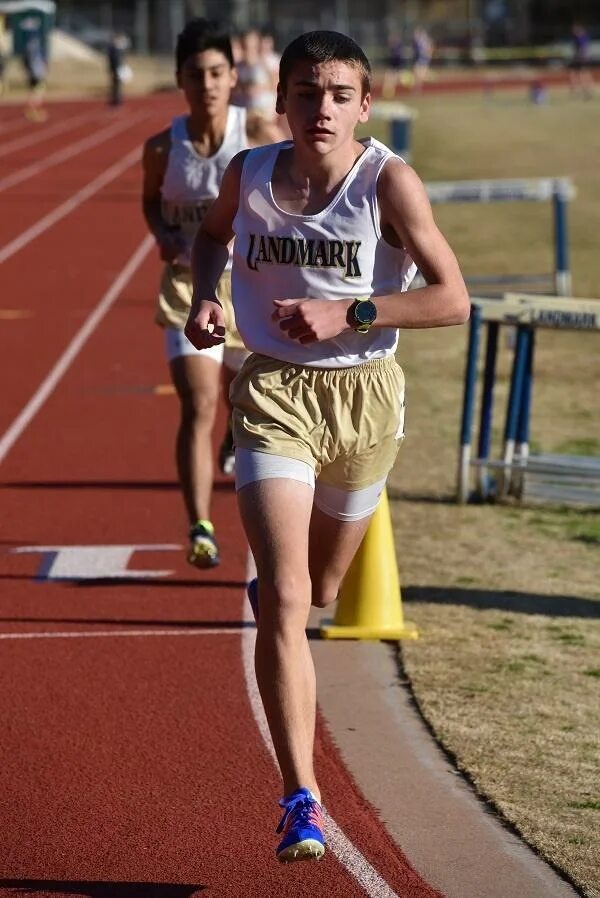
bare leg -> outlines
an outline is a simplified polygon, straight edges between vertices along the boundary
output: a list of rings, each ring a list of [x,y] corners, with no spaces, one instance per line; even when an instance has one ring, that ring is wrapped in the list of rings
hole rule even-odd
[[[226,475],[230,475],[234,473],[235,465],[235,457],[231,415],[232,411],[232,407],[229,397],[229,391],[231,384],[237,373],[237,372],[223,363],[222,372],[223,393],[228,412],[225,432],[221,441],[218,456],[219,467],[222,473]]]
[[[170,362],[171,376],[181,404],[181,417],[176,443],[176,456],[177,468],[188,518],[191,525],[202,519],[210,519],[210,503],[213,481],[213,470],[211,436],[215,418],[220,386],[220,364],[213,359],[194,356],[179,356]]]
[[[359,547],[370,522],[370,516],[355,522],[342,522],[327,515],[314,506],[310,526],[309,563],[312,585],[312,604],[318,607],[325,607],[336,600],[341,583]]]
[[[238,499],[242,519],[256,564],[259,584],[260,608],[255,660],[257,681],[282,775],[285,795],[303,786],[320,798],[313,767],[313,750],[316,698],[314,668],[305,632],[311,597],[308,563],[308,534],[313,496],[310,486],[286,479],[270,479],[247,485],[238,492]]]
[[[282,776],[285,796],[302,787],[309,788],[319,801],[320,796],[313,765],[316,695],[314,667],[305,630],[314,587],[319,605],[335,598],[341,580],[362,538],[369,521],[342,523],[312,508],[313,490],[306,485],[289,479],[269,479],[247,485],[237,493],[241,516],[257,567],[260,604],[255,662],[257,680]],[[309,568],[309,530],[312,555]]]

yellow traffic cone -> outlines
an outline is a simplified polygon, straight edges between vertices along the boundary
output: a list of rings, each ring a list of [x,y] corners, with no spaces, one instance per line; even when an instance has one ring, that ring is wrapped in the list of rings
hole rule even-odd
[[[344,579],[340,591],[336,613],[333,621],[324,621],[320,629],[323,638],[370,639],[392,640],[419,638],[415,625],[404,620],[392,528],[387,494],[384,489],[380,502],[356,555]]]

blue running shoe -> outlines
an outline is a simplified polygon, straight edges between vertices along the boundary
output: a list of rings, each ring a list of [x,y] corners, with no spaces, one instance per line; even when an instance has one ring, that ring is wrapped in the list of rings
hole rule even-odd
[[[323,856],[325,849],[323,833],[323,814],[322,807],[307,788],[301,788],[284,798],[278,803],[286,810],[277,829],[277,833],[283,833],[283,838],[276,851],[277,858],[283,862],[291,862],[301,860],[319,859]]]
[[[248,599],[252,609],[255,620],[258,623],[258,580],[255,576],[247,585],[247,591]]]

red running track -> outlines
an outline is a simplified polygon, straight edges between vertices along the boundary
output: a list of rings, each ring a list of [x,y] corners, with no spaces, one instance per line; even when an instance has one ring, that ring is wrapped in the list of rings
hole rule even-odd
[[[261,719],[250,668],[253,634],[244,601],[247,553],[230,481],[217,481],[213,512],[225,562],[215,572],[201,573],[187,566],[181,546],[186,527],[172,462],[177,410],[175,398],[156,389],[167,381],[161,335],[151,319],[160,266],[148,240],[139,208],[140,171],[137,159],[71,209],[64,206],[98,175],[123,159],[182,107],[173,95],[127,105],[123,129],[109,139],[23,180],[10,194],[10,214],[2,219],[2,243],[16,247],[1,265],[0,350],[4,386],[0,425],[0,458],[3,462],[0,568],[0,807],[0,896],[88,895],[94,898],[183,898],[203,894],[232,898],[247,896],[431,898],[437,894],[410,866],[352,780],[321,718],[315,752],[327,807],[330,850],[320,864],[279,865],[274,859],[280,778],[261,734]],[[43,132],[80,113],[90,114],[88,136],[106,127],[106,112],[99,104],[53,106],[49,122],[35,127],[39,139],[10,171],[39,163],[83,138],[79,128]],[[65,212],[36,234],[39,222],[60,207]],[[15,129],[0,140],[0,148],[15,139]]]

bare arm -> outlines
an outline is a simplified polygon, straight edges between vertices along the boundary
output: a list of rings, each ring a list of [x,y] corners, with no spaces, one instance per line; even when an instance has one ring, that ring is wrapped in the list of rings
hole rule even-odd
[[[225,333],[223,312],[216,293],[218,283],[227,263],[229,255],[228,245],[233,237],[233,222],[238,208],[241,173],[247,150],[234,157],[225,171],[218,196],[208,210],[197,233],[192,250],[191,261],[193,284],[193,294],[192,305],[185,330],[186,336],[199,350],[223,341]]]
[[[145,220],[159,247],[161,259],[167,262],[174,261],[185,245],[179,229],[170,227],[162,216],[161,191],[167,166],[170,147],[169,131],[166,130],[149,139],[144,146],[142,162],[143,168],[142,207]]]
[[[378,312],[376,326],[410,328],[436,327],[463,323],[469,318],[470,304],[468,293],[456,257],[434,221],[430,203],[423,184],[412,168],[396,160],[387,163],[380,176],[378,189],[383,237],[394,246],[405,247],[423,275],[428,286],[406,293],[399,293],[375,298]]]

